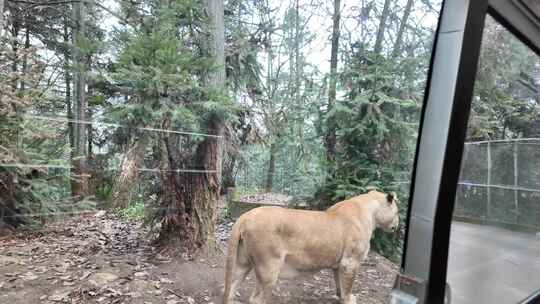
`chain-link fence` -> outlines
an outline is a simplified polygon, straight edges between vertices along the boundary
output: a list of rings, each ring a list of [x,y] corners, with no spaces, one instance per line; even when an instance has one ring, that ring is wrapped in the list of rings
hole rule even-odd
[[[253,199],[276,201],[280,203],[289,203],[297,201],[302,201],[314,195],[324,180],[323,171],[321,167],[321,162],[317,159],[317,155],[296,155],[287,151],[278,151],[273,157],[273,165],[270,164],[271,155],[269,149],[261,145],[254,145],[243,150],[242,157],[239,158],[236,165],[234,177],[235,181],[236,193],[241,197],[253,197]]]
[[[530,139],[498,140],[466,143],[464,151],[460,180],[458,190],[454,215],[459,218],[494,224],[499,224],[522,228],[540,229],[540,138]]]
[[[271,159],[269,147],[262,145],[253,145],[243,149],[240,157],[236,159],[233,175],[236,195],[243,200],[277,201],[305,203],[314,199],[326,181],[327,168],[325,166],[323,153],[314,153],[307,155],[298,155],[293,151],[281,150],[274,155],[274,164],[270,165]],[[409,191],[411,170],[395,169],[390,166],[382,167],[354,167],[354,170],[368,172],[372,176],[378,176],[380,180],[394,180],[385,184],[387,188],[400,193],[402,201],[407,201]]]

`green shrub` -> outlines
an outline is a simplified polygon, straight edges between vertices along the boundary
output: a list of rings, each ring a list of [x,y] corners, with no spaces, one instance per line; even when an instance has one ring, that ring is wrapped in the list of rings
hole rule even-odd
[[[127,208],[120,209],[117,211],[120,216],[125,219],[132,220],[142,220],[145,218],[146,214],[146,204],[139,198],[134,201],[133,200]]]

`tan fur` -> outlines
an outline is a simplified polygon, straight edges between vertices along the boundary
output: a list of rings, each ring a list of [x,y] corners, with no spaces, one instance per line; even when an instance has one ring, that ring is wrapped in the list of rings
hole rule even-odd
[[[375,228],[379,227],[386,231],[396,230],[398,223],[398,211],[395,194],[386,194],[376,191],[371,192],[337,203],[325,211],[310,211],[296,210],[277,207],[259,207],[240,216],[234,225],[229,244],[225,275],[224,304],[229,304],[234,296],[236,285],[242,281],[253,268],[257,282],[257,287],[250,299],[250,303],[263,304],[271,296],[272,288],[280,277],[290,277],[305,273],[311,273],[325,268],[334,270],[337,292],[342,304],[353,304],[355,300],[351,293],[355,275],[362,260],[366,258],[369,251],[371,237]]]

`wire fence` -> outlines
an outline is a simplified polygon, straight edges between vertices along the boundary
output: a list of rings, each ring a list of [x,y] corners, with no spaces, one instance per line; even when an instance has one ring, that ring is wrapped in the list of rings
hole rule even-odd
[[[315,192],[324,180],[320,163],[316,159],[316,155],[311,155],[300,157],[296,157],[293,153],[281,152],[276,154],[272,172],[269,172],[269,163],[270,155],[267,147],[260,145],[254,145],[243,150],[242,152],[243,156],[237,163],[234,176],[237,194],[241,196],[262,194],[265,193],[277,193],[297,199],[304,198],[313,196]]]
[[[460,180],[458,188],[454,215],[461,218],[496,224],[500,224],[525,228],[540,229],[540,138],[527,138],[525,139],[486,141],[466,143],[464,151]]]
[[[313,154],[297,157],[296,153],[285,150],[275,154],[273,167],[270,163],[270,158],[269,148],[263,145],[253,145],[242,151],[243,158],[237,162],[234,176],[235,180],[236,192],[239,196],[260,196],[261,200],[270,198],[264,195],[270,193],[284,195],[292,202],[302,202],[317,200],[316,196],[327,181],[325,162],[320,159],[325,156]],[[395,180],[387,183],[387,187],[404,195],[408,195],[411,171],[400,169],[393,169],[389,167],[367,167],[357,166],[353,169],[359,172],[368,172],[372,176],[391,176]]]
[[[207,138],[218,141],[218,153],[222,153],[222,136],[197,132],[141,127],[133,127],[96,120],[90,121],[75,120],[60,116],[32,115],[24,115],[25,130],[20,134],[19,147],[26,157],[23,161],[15,161],[7,155],[1,155],[0,164],[0,172],[7,170],[18,170],[29,177],[27,191],[33,193],[34,197],[29,201],[19,201],[18,212],[15,216],[0,214],[0,219],[10,217],[58,217],[95,212],[96,208],[111,206],[111,194],[116,178],[122,169],[122,162],[133,142],[133,131],[140,135],[146,133],[146,142],[139,165],[134,168],[138,173],[138,178],[132,188],[134,203],[145,204],[145,210],[160,210],[157,198],[161,185],[160,176],[164,174],[179,174],[186,175],[211,173],[221,175],[221,163],[217,163],[215,168],[206,168],[194,160],[178,163],[178,168],[161,168],[160,163],[160,139],[166,135],[177,150],[172,152],[179,156],[193,154],[197,143]],[[88,140],[93,147],[87,158],[86,174],[76,174],[74,170],[68,133],[69,124],[79,124],[91,126],[90,132],[107,139],[99,143]],[[88,178],[90,186],[90,194],[82,200],[74,200],[71,191],[71,183],[78,178]],[[35,171],[39,178],[30,176]],[[216,159],[221,160],[221,154]],[[40,145],[34,143],[39,141]]]
[[[454,216],[461,218],[492,223],[498,223],[540,229],[540,138],[523,138],[523,139],[470,142],[465,144],[460,180],[458,186]],[[39,116],[26,116],[25,119],[39,129],[47,129],[49,141],[46,149],[57,152],[46,155],[48,159],[22,140],[22,147],[28,155],[28,163],[0,162],[0,168],[37,169],[48,178],[33,191],[39,192],[47,203],[41,203],[45,207],[36,212],[36,215],[54,213],[52,204],[59,208],[70,204],[70,186],[72,170],[67,132],[68,123],[90,124],[95,132],[113,134],[121,129],[127,130],[133,129],[122,125],[96,121],[76,121],[61,117]],[[272,185],[268,185],[268,156],[265,147],[252,147],[249,151],[245,151],[243,159],[239,160],[234,173],[237,192],[241,195],[246,195],[273,192],[296,198],[308,197],[314,194],[324,179],[316,159],[296,160],[292,157],[277,156],[272,177]],[[93,152],[93,160],[99,163],[90,164],[90,175],[96,185],[96,195],[88,199],[89,210],[69,210],[75,213],[86,212],[97,206],[105,204],[108,189],[104,185],[111,186],[121,166],[121,160],[124,155],[124,151],[111,140]],[[221,175],[221,164],[216,168],[201,169],[187,164],[180,168],[168,169],[160,168],[156,153],[149,147],[141,164],[135,169],[139,171],[139,180],[135,186],[136,199],[150,203],[159,189],[159,175],[164,172],[171,174],[188,174],[217,173]],[[221,146],[221,137],[210,134],[148,128],[134,128],[141,132],[148,132],[155,137],[149,146],[156,146],[159,134],[184,138],[194,136],[218,140]],[[392,184],[408,193],[410,172],[401,172],[397,181]],[[178,139],[179,154],[184,149],[191,149]]]

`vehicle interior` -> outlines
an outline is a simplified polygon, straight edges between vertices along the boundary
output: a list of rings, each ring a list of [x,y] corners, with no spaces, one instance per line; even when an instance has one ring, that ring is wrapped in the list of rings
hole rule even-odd
[[[540,0],[59,0],[0,0],[0,304],[121,304],[213,304],[217,303],[340,304],[540,304]]]

